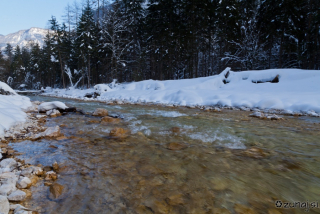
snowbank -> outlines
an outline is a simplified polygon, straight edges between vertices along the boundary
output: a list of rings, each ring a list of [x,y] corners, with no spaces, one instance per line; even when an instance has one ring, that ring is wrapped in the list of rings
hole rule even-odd
[[[17,93],[6,84],[2,82],[0,82],[0,89],[2,89],[15,95],[4,95],[0,94],[0,138],[3,138],[4,134],[4,131],[8,129],[19,122],[23,122],[26,121],[26,113],[21,109],[26,109],[32,105],[29,98],[21,96],[16,94]]]
[[[7,84],[0,81],[0,90],[4,90],[4,91],[8,92],[13,95],[17,95],[17,93],[9,86]]]
[[[148,102],[188,106],[200,105],[207,106],[225,106],[242,107],[266,109],[276,109],[285,110],[289,112],[301,112],[310,113],[315,112],[320,115],[320,71],[310,70],[288,69],[280,69],[253,71],[233,72],[228,68],[220,74],[214,76],[192,79],[162,81],[148,80],[124,84],[119,84],[114,87],[110,87],[99,84],[95,89],[83,90],[76,89],[72,90],[55,90],[44,94],[59,96],[61,97],[86,99],[85,94],[96,91],[100,93],[96,100],[106,101],[111,100],[119,100],[132,103],[139,102]]]

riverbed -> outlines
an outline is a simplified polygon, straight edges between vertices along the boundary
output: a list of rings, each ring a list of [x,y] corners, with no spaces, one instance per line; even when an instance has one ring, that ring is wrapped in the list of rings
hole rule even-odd
[[[33,196],[22,204],[25,206],[37,210],[41,213],[214,213],[304,213],[307,208],[299,207],[288,209],[283,207],[286,202],[319,202],[320,208],[320,119],[308,117],[285,117],[285,120],[277,121],[263,120],[249,117],[250,112],[225,110],[221,112],[207,112],[199,109],[171,108],[152,105],[108,105],[104,103],[79,101],[37,96],[30,96],[31,100],[48,101],[58,100],[91,113],[97,108],[106,108],[111,115],[122,118],[119,124],[100,124],[97,117],[75,113],[48,119],[46,126],[61,125],[61,132],[69,139],[59,140],[22,141],[9,144],[18,152],[23,154],[18,157],[30,164],[48,166],[57,161],[60,166],[58,183],[65,186],[64,192],[57,200],[50,197],[49,188],[41,182],[32,188]],[[109,138],[109,133],[114,127],[120,127],[132,132],[126,139]],[[308,207],[309,213],[320,213],[320,209]],[[176,149],[170,148],[170,142],[184,147]],[[275,203],[278,199],[282,201],[282,208],[276,208]]]

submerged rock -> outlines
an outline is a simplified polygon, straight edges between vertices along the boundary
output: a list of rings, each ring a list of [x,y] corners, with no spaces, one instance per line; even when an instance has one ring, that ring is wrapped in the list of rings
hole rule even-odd
[[[103,117],[108,116],[108,111],[105,109],[101,108],[97,108],[93,114],[91,115],[96,116],[98,116]]]
[[[240,214],[256,214],[256,212],[251,208],[241,204],[235,204],[234,207],[235,213]]]
[[[109,134],[110,137],[123,138],[127,137],[129,133],[129,131],[122,128],[115,128],[111,130]]]
[[[59,169],[59,166],[57,162],[54,162],[52,166],[53,169],[56,173]]]
[[[33,140],[36,140],[44,137],[55,138],[60,137],[61,135],[60,131],[60,127],[58,126],[54,126],[56,127],[50,127],[45,130],[45,131],[35,135],[35,136],[32,137]]]
[[[188,146],[182,142],[171,142],[173,143],[168,143],[166,146],[167,149],[172,150],[181,150],[187,148]]]
[[[178,127],[172,127],[171,130],[173,133],[179,133],[180,132],[180,128]]]
[[[101,120],[102,123],[119,123],[120,121],[120,119],[119,118],[115,118],[107,116],[105,118],[104,116]]]
[[[52,194],[55,199],[56,199],[63,193],[64,187],[63,185],[62,187],[62,185],[58,183],[54,183],[54,184],[50,186],[49,190],[51,194]]]
[[[246,150],[242,152],[243,155],[251,158],[260,159],[265,158],[269,156],[269,153],[265,152],[261,149],[256,147],[252,147],[252,148]]]

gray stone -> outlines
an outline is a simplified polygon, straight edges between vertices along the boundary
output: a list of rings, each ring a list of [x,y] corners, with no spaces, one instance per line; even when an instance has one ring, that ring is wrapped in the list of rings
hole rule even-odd
[[[0,194],[0,213],[8,214],[9,212],[9,202],[7,198],[8,197],[2,196]]]
[[[21,173],[22,176],[30,176],[32,174],[33,170],[33,168],[32,167],[28,167],[28,168],[22,170]]]
[[[12,158],[8,158],[3,160],[0,162],[0,168],[9,168],[13,170],[17,165],[17,162]]]
[[[14,212],[14,214],[32,214],[32,211],[31,210],[26,208],[23,206],[19,204],[11,204],[10,206],[10,210],[13,210]]]
[[[41,167],[31,166],[27,168],[22,170],[21,175],[26,177],[30,177],[31,175],[32,174],[40,176],[43,172],[42,168]]]
[[[23,177],[19,179],[17,183],[17,187],[21,189],[25,189],[30,187],[31,185],[31,180],[27,177]]]
[[[16,188],[15,184],[2,184],[0,187],[0,195],[5,196],[9,195],[10,194],[14,191],[16,190]]]
[[[14,201],[18,202],[19,201],[23,201],[26,197],[26,193],[20,190],[17,190],[13,192],[7,197],[9,201]]]

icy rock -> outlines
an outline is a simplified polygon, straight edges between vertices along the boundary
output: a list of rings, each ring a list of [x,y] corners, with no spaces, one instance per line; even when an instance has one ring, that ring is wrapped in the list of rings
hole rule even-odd
[[[27,177],[23,177],[19,179],[17,183],[17,187],[21,189],[25,189],[30,187],[31,185],[31,180]]]
[[[306,113],[310,116],[315,117],[319,117],[320,115],[316,113],[313,111],[309,111]]]
[[[264,116],[264,114],[260,112],[257,111],[255,112],[254,113],[249,115],[251,117],[263,118]]]
[[[14,191],[7,197],[9,201],[23,201],[26,197],[26,193],[20,190],[15,190],[17,191]]]
[[[0,213],[7,214],[9,213],[9,209],[10,209],[9,205],[9,201],[8,201],[7,197],[0,195]]]
[[[17,166],[17,162],[12,158],[8,158],[3,160],[0,162],[0,167],[3,168],[7,168],[11,169],[11,171]]]
[[[274,115],[269,115],[268,114],[267,119],[274,120],[279,120],[283,119],[283,118],[277,115],[273,114]]]
[[[38,107],[38,111],[41,112],[46,112],[53,109],[63,109],[63,110],[67,108],[68,108],[65,104],[59,101],[56,101],[52,102],[45,102],[39,105]]]
[[[240,106],[240,110],[245,111],[250,111],[250,108],[242,106],[241,108]]]
[[[222,110],[220,108],[216,107],[212,110],[215,112],[220,112]]]

